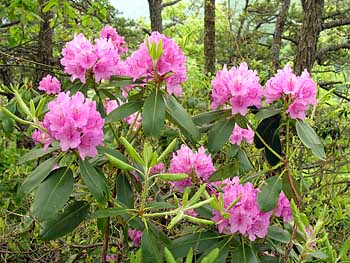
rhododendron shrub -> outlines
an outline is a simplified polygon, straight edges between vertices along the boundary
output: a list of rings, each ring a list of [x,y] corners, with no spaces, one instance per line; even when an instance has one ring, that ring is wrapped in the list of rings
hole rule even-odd
[[[163,258],[189,262],[204,262],[220,258],[224,261],[244,262],[247,255],[263,262],[291,257],[297,263],[299,254],[289,252],[294,243],[303,256],[311,258],[316,245],[315,238],[320,232],[320,222],[313,228],[301,211],[303,202],[295,164],[295,151],[303,145],[321,160],[326,158],[321,141],[307,121],[308,111],[316,105],[317,86],[306,70],[299,76],[295,76],[288,65],[274,76],[263,87],[257,72],[244,63],[230,69],[225,66],[213,77],[211,96],[208,100],[211,110],[192,117],[175,98],[183,94],[181,85],[186,81],[186,56],[175,41],[155,31],[128,56],[127,42],[111,26],[105,26],[95,41],[88,40],[83,34],[77,34],[63,47],[61,63],[73,84],[61,87],[57,78],[48,74],[39,84],[37,93],[39,97],[27,101],[15,85],[11,90],[17,103],[18,117],[1,105],[1,111],[26,127],[36,146],[20,159],[20,163],[36,160],[38,166],[24,181],[18,190],[18,200],[35,189],[35,195],[29,213],[35,220],[40,237],[44,240],[60,238],[74,230],[83,221],[89,222],[101,231],[101,262],[120,260],[117,252],[108,250],[109,236],[116,235],[120,246],[137,262],[164,262]],[[119,231],[109,231],[112,226]]]

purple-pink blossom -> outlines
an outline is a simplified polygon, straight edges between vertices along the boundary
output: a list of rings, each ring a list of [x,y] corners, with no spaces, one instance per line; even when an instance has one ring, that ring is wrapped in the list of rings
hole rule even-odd
[[[43,78],[39,83],[39,85],[38,89],[46,92],[48,95],[53,94],[58,94],[61,90],[61,88],[60,83],[56,77],[53,77],[49,74]]]
[[[172,182],[172,185],[180,191],[182,192],[186,186],[187,187],[191,186],[194,184],[208,182],[209,177],[215,172],[215,168],[212,161],[210,154],[206,154],[203,146],[199,148],[197,152],[193,152],[190,148],[185,145],[181,145],[181,148],[175,153],[173,153],[172,159],[170,163],[169,172],[172,173],[185,173],[189,175],[189,177],[183,180],[175,182]]]
[[[276,208],[273,211],[274,215],[278,217],[282,217],[283,219],[283,221],[288,222],[293,220],[293,218],[290,206],[290,202],[287,198],[283,192],[281,192],[279,196]]]
[[[216,223],[220,233],[233,234],[238,232],[247,237],[253,242],[257,237],[263,238],[267,235],[270,222],[270,218],[273,212],[261,212],[257,202],[257,194],[259,190],[255,188],[251,183],[240,184],[238,176],[232,179],[226,179],[220,183],[218,183],[219,187],[221,186],[222,193],[218,193],[218,195],[222,195],[223,203],[223,211],[214,210],[212,220]],[[236,203],[232,205],[235,201]]]
[[[134,113],[124,118],[123,120],[129,124],[133,129],[135,132],[140,126],[142,121],[142,117],[140,113]],[[108,114],[121,105],[124,104],[122,101],[118,100],[118,102],[115,100],[111,100],[107,99],[104,103],[104,107],[107,114]]]
[[[103,39],[111,40],[118,54],[121,55],[122,53],[126,53],[128,51],[128,47],[126,41],[125,43],[124,37],[120,36],[117,32],[116,29],[111,26],[107,25],[101,30],[100,34],[100,38],[105,38]]]
[[[240,113],[244,117],[247,113],[250,106],[261,107],[261,101],[263,90],[259,82],[259,78],[256,73],[256,71],[249,70],[247,63],[243,63],[238,67],[234,67],[229,70],[224,66],[222,70],[218,72],[215,78],[212,82],[213,89],[212,90],[211,101],[212,99],[211,109],[216,109],[220,106],[230,105],[232,108],[232,114]]]
[[[95,46],[82,34],[74,35],[74,39],[66,43],[65,47],[62,51],[63,58],[61,59],[61,63],[64,67],[65,72],[71,75],[71,82],[79,78],[82,83],[86,83],[86,76],[87,72],[94,73],[95,82],[100,82],[101,79],[108,80],[112,75],[116,75],[121,71],[119,67],[120,57],[120,47],[116,47],[112,37],[103,37],[95,40]]]
[[[165,167],[163,162],[161,162],[153,166],[150,170],[150,175],[152,175],[162,173],[165,171]]]
[[[251,144],[253,143],[254,133],[252,129],[248,126],[248,129],[241,128],[239,125],[235,124],[233,131],[229,139],[229,140],[231,143],[232,144],[240,145],[244,138],[246,142],[247,140],[247,143]]]
[[[53,143],[54,140],[48,133],[44,132],[40,129],[35,129],[32,134],[32,138],[36,143],[40,143],[44,145],[44,149],[47,150],[50,144]]]
[[[301,76],[296,76],[292,71],[288,63],[283,69],[279,70],[276,75],[268,80],[266,84],[266,89],[264,90],[265,102],[267,103],[271,103],[283,97],[284,97],[289,106],[286,113],[289,113],[292,119],[299,119],[304,120],[306,116],[306,111],[309,109],[310,105],[316,105],[317,103],[316,97],[317,93],[317,86],[310,76],[307,70],[304,70]]]
[[[135,247],[139,247],[141,242],[142,232],[141,230],[138,230],[130,228],[129,227],[128,232],[129,237],[133,242],[133,244]]]
[[[162,47],[163,51],[161,56],[157,62],[156,69],[156,73],[154,70],[153,63],[146,44],[146,40],[140,45],[139,49],[132,53],[130,57],[126,59],[126,63],[128,66],[128,75],[135,79],[144,78],[146,82],[148,80],[153,80],[157,82],[161,82],[165,81],[168,93],[177,96],[181,96],[182,93],[181,84],[187,80],[185,62],[186,58],[183,52],[173,39],[169,39],[164,35],[154,31],[149,38],[150,45],[154,42],[158,44],[162,40]]]
[[[75,95],[71,96],[69,91],[65,93],[61,92],[55,100],[51,101],[48,105],[49,111],[45,114],[42,126],[49,131],[47,135],[43,134],[42,131],[37,131],[32,135],[37,141],[41,138],[45,138],[41,142],[47,147],[50,142],[51,144],[51,138],[60,141],[61,151],[66,151],[70,149],[77,149],[82,159],[85,159],[86,156],[95,157],[97,154],[97,146],[102,144],[103,136],[104,138],[103,129],[104,121],[96,109],[96,103],[85,97],[82,93],[78,92]]]
[[[117,262],[117,258],[116,255],[112,255],[114,254],[110,255],[107,255],[106,258],[106,262]]]

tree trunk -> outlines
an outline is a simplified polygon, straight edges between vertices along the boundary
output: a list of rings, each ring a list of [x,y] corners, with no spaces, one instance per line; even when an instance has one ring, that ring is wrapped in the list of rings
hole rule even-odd
[[[149,6],[150,17],[151,23],[151,31],[157,31],[160,33],[162,33],[162,15],[161,17],[162,9],[162,0],[148,0]]]
[[[304,17],[302,26],[299,38],[297,52],[295,60],[294,69],[295,73],[300,74],[306,68],[310,73],[316,58],[317,44],[320,33],[322,29],[322,18],[324,6],[324,0],[302,0],[302,4],[304,12]]]
[[[53,13],[51,11],[44,13],[42,10],[45,6],[48,1],[46,0],[39,0],[40,7],[39,10],[39,14],[42,19],[40,26],[39,36],[38,41],[38,56],[36,62],[47,65],[53,65],[53,35],[54,31],[53,28],[50,28],[50,21],[53,17]],[[43,77],[52,71],[47,67],[38,65],[36,71],[35,82],[38,83]]]
[[[281,3],[279,14],[276,21],[275,30],[273,38],[273,40],[271,48],[271,57],[273,69],[274,73],[275,72],[280,68],[280,63],[279,56],[281,47],[283,32],[284,34],[284,27],[288,12],[290,4],[290,0],[282,0]]]
[[[205,67],[205,73],[211,73],[213,76],[215,73],[215,56],[216,58],[215,51],[215,0],[205,0],[205,6],[204,27],[204,45]]]

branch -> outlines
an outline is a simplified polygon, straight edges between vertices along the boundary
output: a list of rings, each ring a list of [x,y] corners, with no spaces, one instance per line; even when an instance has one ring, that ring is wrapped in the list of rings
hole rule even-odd
[[[14,25],[19,24],[20,21],[18,20],[19,21],[8,22],[10,23],[2,24],[1,23],[0,28],[5,28],[10,27]]]
[[[320,49],[317,53],[316,55],[316,59],[319,61],[323,61],[322,60],[327,53],[332,52],[339,51],[337,50],[344,49],[350,49],[350,43],[339,43],[341,44],[333,45]]]
[[[163,3],[161,6],[162,9],[166,8],[166,7],[174,5],[179,2],[183,0],[173,0],[175,1],[166,2],[168,3]]]
[[[320,88],[324,89],[325,90],[329,91],[331,88],[327,86],[331,86],[335,84],[339,84],[343,82],[339,82],[333,81],[335,82],[329,82],[319,83]],[[350,100],[350,98],[347,97],[336,91],[333,91],[333,94],[349,102]]]
[[[330,29],[336,27],[346,25],[350,25],[350,18],[344,18],[342,19],[337,19],[327,23],[323,23],[322,28],[322,30]]]

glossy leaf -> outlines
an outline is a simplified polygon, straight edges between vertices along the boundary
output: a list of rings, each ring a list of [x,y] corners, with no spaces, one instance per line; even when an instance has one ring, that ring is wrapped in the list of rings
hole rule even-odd
[[[163,98],[159,91],[155,90],[146,98],[143,108],[142,115],[142,125],[144,129],[145,135],[150,136],[158,137],[160,133],[160,132],[164,125],[165,113],[165,103]]]
[[[277,115],[279,112],[280,114],[280,110],[275,108],[266,108],[264,109],[260,109],[258,113],[256,114],[254,118],[258,121],[261,121],[270,117]]]
[[[282,181],[278,176],[274,176],[267,179],[266,182],[261,188],[257,198],[260,210],[263,212],[267,212],[270,211],[276,207],[280,192],[281,192],[282,188]]]
[[[201,126],[205,124],[208,124],[214,121],[230,116],[230,110],[213,110],[215,111],[205,112],[200,114],[193,117],[192,118],[193,121],[196,125]]]
[[[155,175],[165,181],[180,181],[185,179],[189,177],[190,176],[184,173],[163,173],[161,174]]]
[[[274,225],[271,225],[268,229],[268,235],[267,237],[277,241],[281,243],[288,244],[290,241],[290,233],[282,228],[282,227]]]
[[[119,159],[107,153],[105,155],[110,162],[117,168],[124,170],[131,171],[136,169],[134,167]]]
[[[56,215],[56,217],[51,219],[45,223],[43,228],[40,234],[40,238],[44,240],[51,240],[65,235],[71,232],[87,217],[89,209],[89,203],[82,201],[76,201],[65,208],[63,213]]]
[[[269,141],[269,145],[277,154],[281,155],[282,153],[282,148],[280,140],[279,131],[279,129],[276,129],[272,137],[272,139],[270,143]],[[265,148],[265,152],[266,158],[268,162],[271,166],[273,166],[277,165],[280,161],[280,159],[272,152],[266,147]]]
[[[227,178],[232,178],[235,176],[239,175],[239,172],[240,164],[237,160],[236,162],[230,163],[222,167],[217,170],[210,176],[209,181],[210,182],[221,181]]]
[[[191,117],[182,106],[183,105],[179,104],[173,96],[167,94],[163,96],[165,101],[166,110],[168,113],[180,127],[190,134],[195,141],[198,141],[200,136],[198,128],[195,125]]]
[[[159,249],[157,241],[153,235],[152,236],[152,232],[148,232],[147,230],[144,230],[142,234],[141,243],[142,255],[143,259],[143,263],[163,263],[163,260],[160,252]]]
[[[280,115],[274,115],[261,121],[256,130],[268,145],[270,145],[272,141],[272,139],[276,129],[278,129],[281,117]],[[265,147],[262,141],[258,138],[256,134],[254,136],[254,142],[257,148],[260,149]]]
[[[46,150],[43,148],[37,149],[33,149],[28,152],[22,156],[21,157],[18,161],[17,163],[20,164],[22,164],[26,162],[38,159],[55,151],[59,149],[61,147],[58,145],[56,146],[50,147]]]
[[[50,173],[54,167],[57,163],[57,159],[54,157],[51,158],[41,163],[24,181],[20,187],[17,193],[17,197],[20,201],[24,196],[25,194],[30,192],[40,184]]]
[[[88,160],[85,159],[83,162],[82,160],[79,162],[80,172],[84,182],[92,194],[99,204],[104,205],[107,203],[108,199],[109,190],[107,185],[106,180],[103,175],[103,174],[97,172],[93,165],[90,164]]]
[[[60,209],[66,204],[73,189],[73,184],[74,180],[72,171],[68,167],[63,167],[53,171],[39,186],[32,206],[32,214],[42,221],[45,221],[49,219]]]
[[[114,217],[126,214],[131,209],[121,208],[109,208],[107,209],[103,209],[97,210],[89,217],[94,218],[99,218]]]
[[[139,100],[132,100],[118,107],[106,116],[105,121],[107,123],[115,122],[121,120],[126,117],[140,110],[143,104],[143,101]]]
[[[128,179],[126,175],[124,174],[121,174],[117,175],[117,200],[124,205],[129,208],[133,208],[134,204],[134,199],[132,190]]]
[[[229,139],[229,138],[232,133],[235,123],[234,118],[229,118],[231,119],[225,119],[216,123],[209,131],[208,136],[208,150],[211,152],[216,152],[221,149],[224,145]]]
[[[236,263],[234,262],[247,263],[259,263],[259,261],[255,251],[247,244],[243,245],[245,246],[236,247],[238,248],[233,249],[232,254],[232,259],[234,259],[230,262]]]

